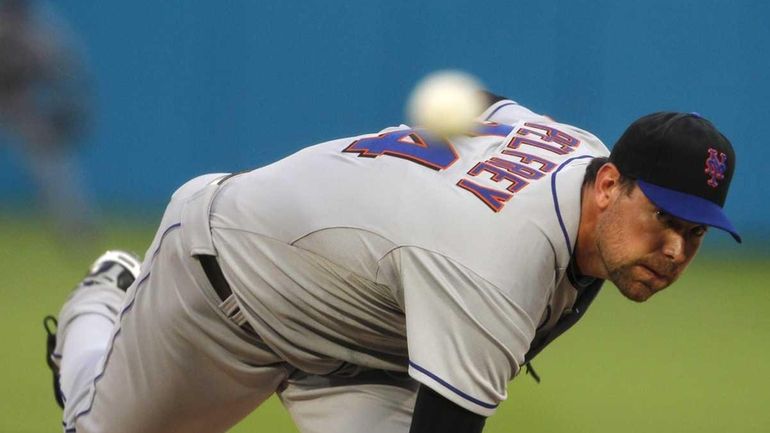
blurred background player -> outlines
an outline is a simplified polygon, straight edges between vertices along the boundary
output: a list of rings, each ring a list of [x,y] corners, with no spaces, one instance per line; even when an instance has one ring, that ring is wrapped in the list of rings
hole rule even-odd
[[[88,89],[85,70],[72,36],[62,22],[51,10],[38,7],[32,0],[1,0],[0,5],[0,127],[4,136],[23,153],[30,174],[38,189],[40,198],[58,233],[69,238],[88,238],[95,234],[94,210],[88,199],[77,157],[77,145],[83,137],[89,116]]]

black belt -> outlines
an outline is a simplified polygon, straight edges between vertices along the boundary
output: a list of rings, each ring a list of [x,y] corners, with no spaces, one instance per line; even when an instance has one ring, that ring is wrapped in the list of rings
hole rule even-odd
[[[232,291],[217,261],[215,256],[207,255],[199,255],[197,257],[210,283],[222,302],[227,302],[232,295]],[[236,304],[231,312],[227,313],[230,319],[237,323],[234,317],[240,313],[240,309]],[[240,326],[244,330],[252,334],[256,333],[249,323],[244,321]]]

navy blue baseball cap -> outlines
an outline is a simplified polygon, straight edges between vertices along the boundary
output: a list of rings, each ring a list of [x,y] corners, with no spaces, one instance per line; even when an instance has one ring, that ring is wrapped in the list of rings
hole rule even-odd
[[[683,220],[715,227],[730,233],[737,242],[741,242],[741,238],[725,213],[723,208],[735,167],[735,156],[731,143],[713,124],[696,113],[659,112],[642,117],[630,125],[614,146],[609,159],[623,175],[635,179],[640,188],[649,200],[664,211]]]

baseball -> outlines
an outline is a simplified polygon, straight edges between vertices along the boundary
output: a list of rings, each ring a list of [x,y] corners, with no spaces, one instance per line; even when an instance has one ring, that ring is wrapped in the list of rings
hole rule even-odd
[[[482,87],[477,79],[466,73],[458,71],[440,71],[427,76],[416,85],[408,101],[407,112],[410,124],[425,128],[441,136],[449,136],[461,134],[469,131],[475,119],[485,109],[485,99],[481,92]]]

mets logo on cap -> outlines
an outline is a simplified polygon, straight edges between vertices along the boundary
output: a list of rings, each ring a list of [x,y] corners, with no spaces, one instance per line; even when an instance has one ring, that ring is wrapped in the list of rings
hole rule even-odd
[[[725,153],[719,152],[713,148],[708,148],[708,156],[705,162],[705,172],[709,177],[706,183],[713,188],[718,187],[718,181],[724,179],[724,174],[727,169],[727,157]]]

